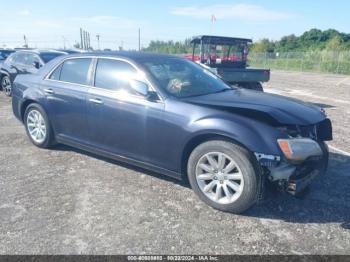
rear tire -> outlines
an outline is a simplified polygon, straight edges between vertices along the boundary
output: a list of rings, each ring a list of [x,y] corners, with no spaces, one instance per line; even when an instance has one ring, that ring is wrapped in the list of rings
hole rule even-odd
[[[12,94],[12,83],[9,77],[9,76],[6,75],[2,77],[1,82],[1,87],[5,94],[5,95],[10,97]]]
[[[47,115],[45,111],[39,104],[33,103],[28,106],[25,111],[24,118],[24,123],[26,130],[28,136],[32,143],[38,147],[43,148],[48,148],[55,144],[53,132],[49,121]]]
[[[221,211],[234,213],[238,214],[244,212],[257,202],[259,191],[259,186],[261,177],[259,168],[256,160],[247,150],[236,144],[221,140],[213,140],[201,144],[193,150],[189,158],[187,171],[190,184],[193,190],[198,196],[203,201],[210,206]]]

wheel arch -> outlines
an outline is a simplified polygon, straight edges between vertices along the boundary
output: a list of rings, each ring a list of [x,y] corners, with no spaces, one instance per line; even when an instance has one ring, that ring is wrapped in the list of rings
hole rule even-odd
[[[4,76],[10,76],[10,75],[7,71],[1,70],[0,72],[0,76],[1,80]]]
[[[35,100],[31,99],[27,99],[21,104],[20,109],[20,117],[23,123],[24,119],[24,116],[25,112],[29,105],[36,103],[34,104],[37,104],[41,105]]]
[[[2,83],[3,79],[5,76],[10,77],[9,73],[8,73],[5,71],[0,71],[0,88],[2,88]]]
[[[187,167],[189,158],[193,150],[199,145],[205,142],[211,141],[214,140],[220,140],[230,142],[238,145],[244,148],[249,152],[251,153],[251,149],[250,151],[245,145],[233,138],[229,136],[224,134],[212,133],[207,133],[203,134],[200,134],[193,137],[185,144],[185,146],[182,151],[181,158],[181,174],[185,177],[187,178]]]

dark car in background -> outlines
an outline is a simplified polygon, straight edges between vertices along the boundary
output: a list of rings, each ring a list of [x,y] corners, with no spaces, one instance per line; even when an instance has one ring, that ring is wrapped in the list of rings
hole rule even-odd
[[[9,56],[17,50],[9,49],[0,49],[0,68],[2,64],[7,58]]]
[[[16,51],[17,50],[9,49],[0,49],[0,61],[4,60],[10,55]]]
[[[16,76],[20,74],[31,74],[35,73],[44,65],[48,62],[57,57],[62,55],[66,55],[68,53],[52,50],[20,50],[10,55],[6,59],[2,64],[0,68],[0,78],[1,88],[7,96],[11,96],[12,90],[12,84]]]
[[[73,49],[56,49],[59,51],[64,52],[68,54],[73,54],[84,53],[88,52],[88,51],[80,49],[75,48]]]
[[[296,194],[306,188],[314,178],[326,172],[328,160],[328,149],[325,142],[332,139],[332,129],[331,122],[320,108],[280,96],[230,86],[210,71],[186,59],[167,55],[128,52],[98,53],[71,55],[56,59],[48,64],[35,75],[19,75],[14,82],[12,104],[14,114],[24,124],[28,137],[35,146],[47,148],[57,143],[62,143],[108,157],[136,165],[180,179],[188,179],[193,190],[204,202],[217,209],[237,213],[243,212],[257,202],[267,181],[292,194]]]

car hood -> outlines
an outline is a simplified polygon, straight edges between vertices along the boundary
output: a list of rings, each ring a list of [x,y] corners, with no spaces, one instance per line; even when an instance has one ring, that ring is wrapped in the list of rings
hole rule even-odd
[[[260,92],[244,89],[234,89],[229,91],[200,96],[185,98],[184,101],[195,104],[231,112],[260,120],[269,122],[276,125],[282,124],[287,125],[309,125],[317,123],[325,119],[325,115],[320,108],[295,99],[288,98],[278,95]]]

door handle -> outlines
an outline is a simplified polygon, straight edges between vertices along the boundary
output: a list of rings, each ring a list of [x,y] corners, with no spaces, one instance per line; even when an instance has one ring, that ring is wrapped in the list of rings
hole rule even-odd
[[[44,89],[44,92],[48,94],[54,94],[54,91],[51,89]]]
[[[94,99],[89,99],[90,102],[97,104],[103,104],[103,101],[100,99],[96,99],[98,98]]]

